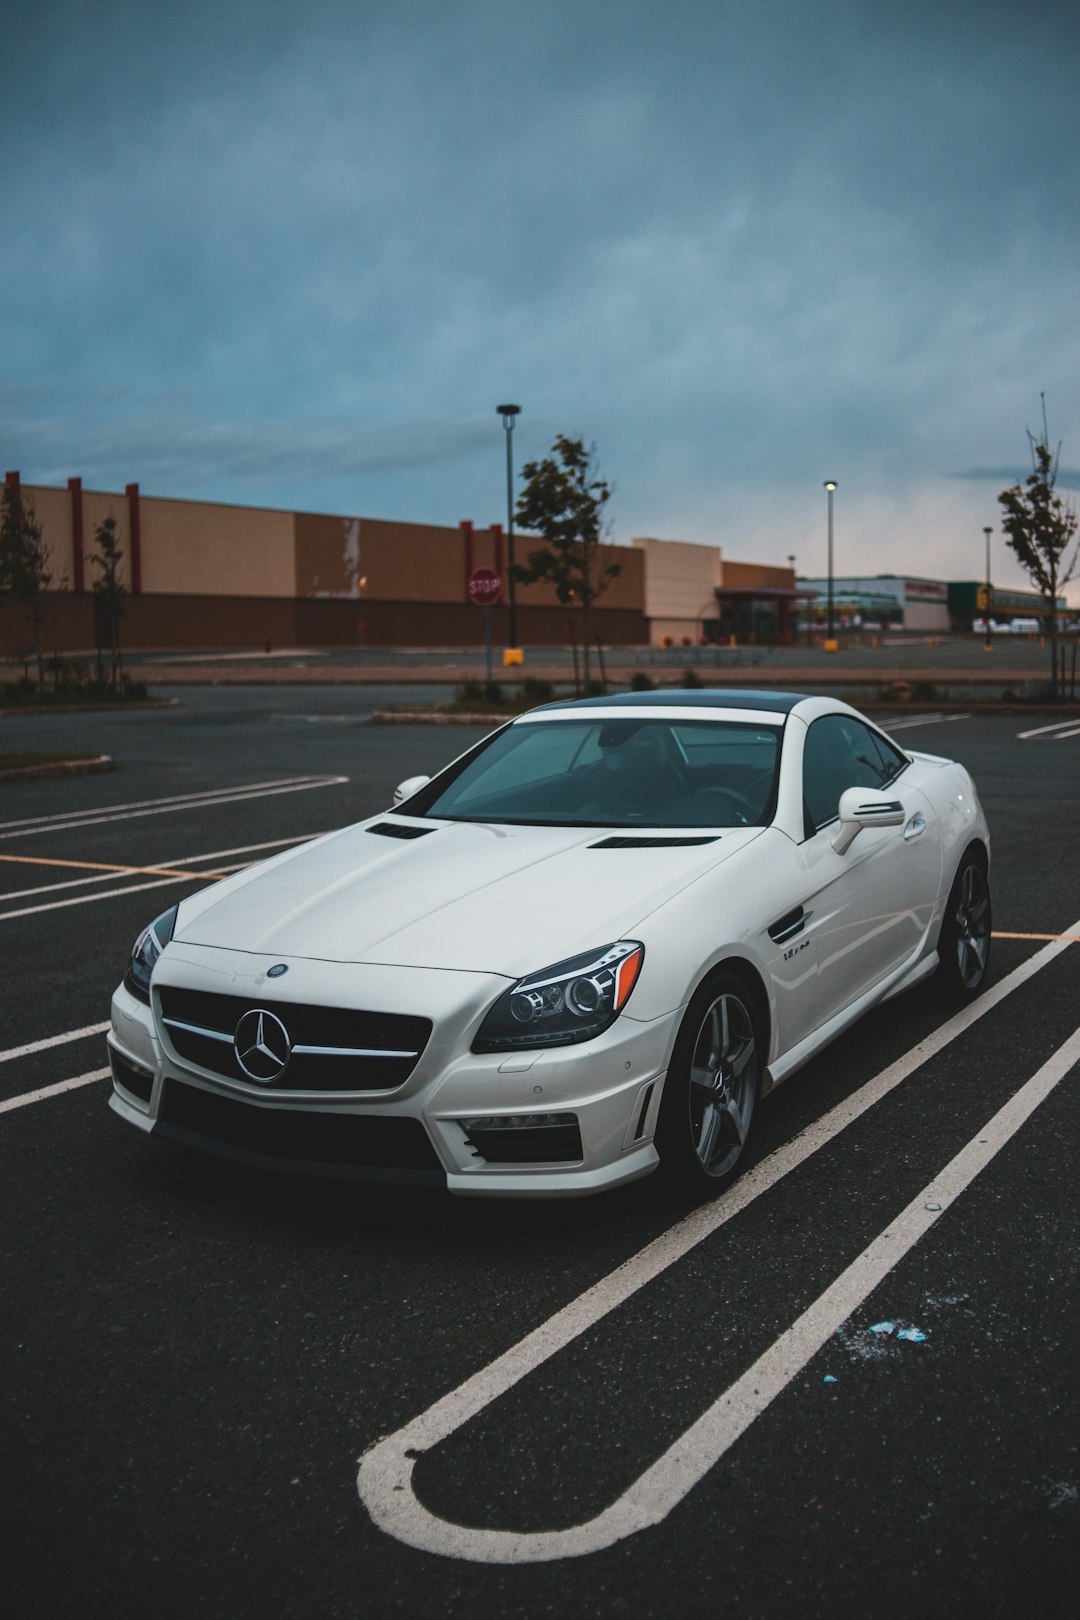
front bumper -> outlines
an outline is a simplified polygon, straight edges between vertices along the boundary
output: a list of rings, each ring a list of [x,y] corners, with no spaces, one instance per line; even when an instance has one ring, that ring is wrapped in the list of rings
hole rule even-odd
[[[492,975],[441,972],[422,975],[425,1011],[435,1022],[432,1035],[412,1075],[393,1091],[300,1093],[222,1078],[179,1057],[154,1011],[120,985],[113,998],[109,1048],[114,1077],[110,1105],[121,1118],[149,1133],[264,1169],[365,1180],[442,1185],[462,1196],[569,1197],[594,1193],[648,1175],[659,1161],[652,1141],[676,1015],[641,1023],[624,1014],[596,1040],[573,1046],[508,1054],[474,1054],[468,1050],[474,1031],[505,982]],[[345,1004],[407,1007],[417,1002],[417,969],[345,969],[322,963],[290,963],[290,995],[345,999]],[[236,952],[170,951],[170,981],[200,988],[249,986],[249,993],[272,1010],[273,998],[263,993],[265,960],[238,971]]]

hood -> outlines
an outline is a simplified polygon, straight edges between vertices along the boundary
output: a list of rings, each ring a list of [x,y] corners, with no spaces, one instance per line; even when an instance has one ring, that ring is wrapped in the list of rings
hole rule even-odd
[[[763,833],[761,828],[727,829],[706,845],[606,849],[593,847],[609,836],[633,836],[633,829],[516,827],[442,822],[417,839],[373,835],[368,826],[390,820],[384,815],[292,850],[236,875],[181,903],[175,936],[181,942],[283,957],[494,972],[515,978],[544,965],[628,935],[652,910]],[[667,836],[709,836],[691,829],[671,829]]]

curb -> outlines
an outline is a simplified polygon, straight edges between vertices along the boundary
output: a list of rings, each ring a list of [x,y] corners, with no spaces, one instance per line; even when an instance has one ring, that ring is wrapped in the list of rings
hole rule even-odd
[[[115,762],[111,756],[101,755],[96,758],[83,760],[64,760],[25,767],[0,770],[0,782],[19,781],[105,773],[115,770]]]
[[[162,699],[150,699],[127,703],[104,703],[40,705],[19,705],[11,707],[0,707],[0,718],[43,716],[59,714],[107,713],[162,709],[179,706],[180,700],[175,698]]]

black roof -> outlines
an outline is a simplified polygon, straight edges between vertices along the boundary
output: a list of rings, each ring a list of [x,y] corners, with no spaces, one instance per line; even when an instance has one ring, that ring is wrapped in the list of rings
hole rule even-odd
[[[667,688],[640,692],[632,692],[570,700],[544,705],[544,709],[646,707],[668,708],[673,706],[754,710],[786,714],[807,695],[769,690],[725,689],[721,688],[699,689]]]

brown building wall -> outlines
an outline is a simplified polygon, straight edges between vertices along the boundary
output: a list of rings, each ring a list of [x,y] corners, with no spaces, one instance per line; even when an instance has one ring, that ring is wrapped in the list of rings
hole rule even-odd
[[[459,528],[161,499],[141,494],[138,499],[141,590],[126,599],[120,641],[128,648],[324,645],[483,645],[483,612],[466,601],[467,550]],[[121,552],[120,578],[132,588],[132,502],[127,492],[81,491],[84,593],[77,593],[71,490],[24,485],[42,521],[56,579],[66,585],[47,602],[43,641],[47,651],[88,651],[95,645],[91,565],[95,528],[108,517],[115,519]],[[593,634],[603,641],[622,644],[647,642],[644,552],[628,547],[605,547],[606,558],[620,567],[593,612]],[[526,645],[564,645],[570,633],[580,635],[580,612],[560,605],[551,584],[518,586],[518,639]],[[9,652],[29,642],[31,627],[10,603],[0,605],[0,644]],[[497,566],[493,532],[475,529],[471,557],[473,566]],[[492,614],[494,643],[508,644],[508,612],[505,601]],[[542,544],[534,536],[516,536],[516,557],[521,564]],[[504,538],[500,561],[508,561]]]
[[[176,594],[215,597],[290,597],[295,589],[293,515],[287,512],[144,497],[141,501],[142,590],[148,594]]]
[[[484,640],[483,611],[467,603],[387,602],[350,600],[145,594],[127,598],[120,630],[121,648],[216,648],[239,647],[412,646],[482,647]],[[93,595],[86,593],[48,592],[42,637],[45,654],[92,654],[95,644]],[[519,636],[526,645],[565,646],[572,634],[580,640],[580,612],[560,608],[525,606],[518,611]],[[634,645],[648,640],[648,622],[633,610],[596,608],[593,617],[593,634],[606,644]],[[0,653],[9,660],[32,648],[32,626],[10,602],[0,605]],[[492,610],[493,644],[500,648],[508,642],[508,615],[505,605]]]
[[[94,601],[89,591],[79,594],[68,591],[45,593],[45,614],[42,626],[42,646],[47,657],[56,652],[66,653],[94,648]],[[7,660],[15,660],[20,654],[33,656],[33,626],[15,605],[7,601],[0,604],[0,656]]]
[[[788,567],[738,562],[730,562],[726,557],[722,560],[720,587],[749,586],[761,586],[767,589],[794,589],[796,581],[794,571]]]
[[[364,601],[358,616],[363,626],[358,635],[362,644],[373,646],[445,646],[479,647],[484,644],[484,611],[470,604],[386,603]],[[567,646],[571,635],[581,640],[580,612],[556,606],[523,606],[518,602],[518,634],[523,646]],[[648,626],[643,614],[631,610],[596,608],[593,613],[593,635],[606,644],[637,645],[648,640]],[[492,609],[492,645],[498,649],[509,644],[508,610],[504,604]]]

